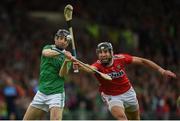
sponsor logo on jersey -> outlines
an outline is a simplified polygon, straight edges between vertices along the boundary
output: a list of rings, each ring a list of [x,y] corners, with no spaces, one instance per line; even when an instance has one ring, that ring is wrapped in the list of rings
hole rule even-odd
[[[114,72],[108,73],[109,77],[110,75],[112,79],[118,78],[123,76],[125,74],[123,70],[118,71],[120,72]]]

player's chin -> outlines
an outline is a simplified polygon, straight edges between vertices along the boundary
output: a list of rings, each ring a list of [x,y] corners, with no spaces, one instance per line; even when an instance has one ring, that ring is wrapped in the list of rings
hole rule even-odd
[[[67,48],[67,45],[63,44],[59,45],[58,46],[58,47],[63,49]]]

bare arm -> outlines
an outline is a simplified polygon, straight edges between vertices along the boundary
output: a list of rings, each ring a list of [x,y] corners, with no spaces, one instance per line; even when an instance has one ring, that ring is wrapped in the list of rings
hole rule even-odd
[[[61,67],[59,71],[59,75],[62,77],[67,75],[69,71],[68,66],[68,62],[70,62],[70,60],[66,59],[65,60]]]
[[[84,63],[85,65],[82,65],[81,63],[77,62],[77,61],[73,62],[73,67],[74,69],[79,69],[83,71],[89,72],[88,73],[94,73],[94,71],[92,69],[90,69],[88,67],[94,68],[93,69],[97,70],[97,68],[93,66],[91,66],[91,65],[87,64]],[[86,65],[86,66],[85,66]]]
[[[42,51],[42,55],[48,57],[53,57],[59,55],[60,53],[54,50],[50,49],[45,49]]]
[[[73,60],[71,60],[73,57],[69,51],[64,51],[64,54],[66,57],[59,71],[59,75],[62,76],[64,76],[68,74],[69,70],[68,63]]]
[[[80,63],[78,64],[82,67],[80,68],[87,72],[91,73],[95,73],[99,75],[103,78],[107,80],[112,80],[112,78],[107,74],[101,72],[97,70],[97,68],[93,66],[91,66],[88,64],[86,64],[76,59],[74,60],[78,62],[76,63]]]
[[[133,56],[133,60],[132,63],[134,64],[138,64],[146,66],[158,72],[165,77],[171,77],[176,78],[176,74],[175,74],[169,70],[166,70],[161,67],[152,61],[147,59]]]
[[[89,73],[96,73],[94,71],[90,69],[85,66],[84,66],[79,63],[77,64],[81,67],[78,69],[85,71]],[[94,66],[92,66],[88,64],[85,64],[88,66],[96,70],[98,69]]]

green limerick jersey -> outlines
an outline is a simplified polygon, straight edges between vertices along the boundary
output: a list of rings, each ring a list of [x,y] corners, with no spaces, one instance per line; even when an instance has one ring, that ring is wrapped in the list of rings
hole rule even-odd
[[[43,93],[48,95],[51,94],[55,94],[64,92],[64,85],[65,77],[60,77],[59,74],[60,69],[65,59],[65,56],[62,54],[57,55],[59,56],[51,57],[46,57],[42,55],[41,56],[40,72],[39,85],[38,87],[39,91]],[[50,49],[55,45],[47,45],[42,49]],[[69,70],[71,66],[71,65],[71,63],[70,61],[67,65]]]

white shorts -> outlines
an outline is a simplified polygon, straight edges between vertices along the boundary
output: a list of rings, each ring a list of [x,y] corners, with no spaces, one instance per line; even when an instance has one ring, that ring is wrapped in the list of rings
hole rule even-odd
[[[44,94],[39,91],[38,91],[34,97],[33,100],[30,105],[37,108],[42,110],[48,112],[51,107],[59,107],[63,108],[65,104],[65,95],[64,91],[63,93],[56,94],[46,95]]]
[[[128,91],[122,94],[116,96],[108,95],[107,95],[102,92],[101,94],[103,101],[107,104],[110,111],[112,110],[110,109],[114,106],[119,106],[125,109],[127,110],[125,111],[133,112],[139,109],[139,106],[135,91],[133,91],[135,90],[131,87]]]

